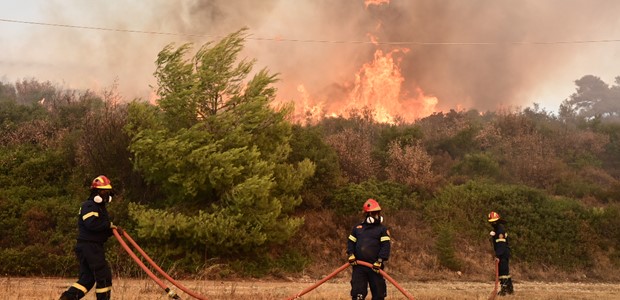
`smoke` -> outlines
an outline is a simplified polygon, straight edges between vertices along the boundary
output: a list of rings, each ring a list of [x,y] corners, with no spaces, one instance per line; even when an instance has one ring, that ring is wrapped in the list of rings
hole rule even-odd
[[[467,0],[392,0],[388,3],[367,6],[363,0],[335,1],[327,0],[293,1],[280,0],[142,1],[119,0],[115,1],[41,0],[32,6],[39,8],[35,17],[23,18],[18,14],[6,15],[7,10],[0,7],[0,18],[60,24],[177,34],[151,34],[20,24],[1,23],[0,43],[5,47],[0,55],[0,77],[15,79],[32,77],[63,83],[66,87],[100,89],[117,80],[121,94],[128,98],[148,98],[155,83],[153,75],[157,53],[167,44],[193,42],[196,48],[206,42],[216,40],[243,27],[248,27],[251,35],[243,55],[257,60],[257,70],[264,67],[280,75],[279,99],[297,101],[303,97],[298,90],[301,84],[313,100],[337,105],[350,88],[361,66],[374,58],[373,54],[378,48],[386,53],[397,48],[408,48],[399,56],[401,72],[404,79],[402,90],[414,95],[418,89],[438,99],[437,109],[446,110],[457,108],[487,110],[508,106],[524,106],[545,100],[556,106],[574,90],[574,81],[587,74],[613,79],[620,63],[620,43],[560,43],[570,41],[620,39],[620,2],[613,0]],[[373,36],[380,44],[367,43]],[[415,42],[395,45],[386,42]]]

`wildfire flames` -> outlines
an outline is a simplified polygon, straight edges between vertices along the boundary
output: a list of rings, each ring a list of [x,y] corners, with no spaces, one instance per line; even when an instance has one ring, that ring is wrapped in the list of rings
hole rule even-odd
[[[435,112],[438,101],[436,97],[426,96],[421,88],[416,88],[413,96],[403,86],[405,79],[402,75],[400,65],[403,56],[410,51],[406,48],[398,48],[385,53],[381,50],[376,50],[372,61],[364,64],[355,75],[354,83],[345,83],[340,86],[350,86],[343,99],[334,99],[318,100],[310,95],[304,85],[299,85],[297,89],[300,94],[300,98],[296,103],[294,120],[303,124],[317,122],[324,118],[340,116],[349,117],[351,112],[370,108],[374,113],[374,121],[393,124],[398,121],[413,122],[418,118],[427,116]],[[389,0],[365,0],[365,6],[389,3]],[[374,35],[369,34],[371,41],[377,43]]]
[[[416,88],[415,95],[411,96],[402,88],[404,80],[399,67],[400,59],[394,58],[400,54],[406,54],[409,49],[396,49],[384,54],[380,49],[375,51],[373,61],[363,65],[355,76],[354,84],[345,99],[329,99],[329,103],[346,103],[342,105],[328,105],[323,101],[314,101],[303,85],[298,86],[298,90],[301,95],[301,99],[297,104],[295,121],[303,123],[316,122],[326,117],[332,117],[339,116],[348,117],[352,111],[358,111],[366,108],[374,111],[374,121],[394,124],[399,120],[406,122],[412,122],[421,117],[427,116],[435,112],[438,101],[437,97],[426,96],[420,87]]]
[[[366,7],[370,6],[371,5],[380,5],[386,3],[384,4],[389,4],[389,0],[365,0],[364,3]]]

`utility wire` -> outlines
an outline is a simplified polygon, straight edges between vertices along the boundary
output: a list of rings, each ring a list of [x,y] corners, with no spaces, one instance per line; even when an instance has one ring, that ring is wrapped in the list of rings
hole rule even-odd
[[[260,41],[291,42],[306,43],[345,44],[361,44],[384,45],[421,46],[444,45],[536,45],[580,44],[605,43],[613,43],[620,42],[620,39],[579,40],[559,41],[509,42],[431,42],[409,41],[394,41],[390,42],[349,40],[326,40],[304,39],[273,38],[259,37],[254,37],[250,36],[245,39]],[[139,30],[119,29],[100,27],[85,26],[62,24],[28,21],[8,19],[4,19],[0,18],[0,22],[24,24],[54,27],[58,27],[93,30],[145,34],[196,37],[217,38],[223,38],[223,36],[201,34],[181,33],[150,31]]]

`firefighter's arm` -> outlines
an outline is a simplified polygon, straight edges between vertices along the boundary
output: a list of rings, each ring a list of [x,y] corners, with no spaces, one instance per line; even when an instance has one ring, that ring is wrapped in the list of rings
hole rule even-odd
[[[355,248],[357,241],[357,233],[355,229],[356,228],[353,228],[347,240],[347,254],[349,254],[350,255],[355,253]]]
[[[82,214],[81,217],[83,221],[85,226],[92,231],[102,231],[110,229],[111,222],[108,220],[102,217],[102,215],[97,207],[93,205],[85,205],[82,210]]]
[[[355,256],[355,249],[357,241],[357,236],[355,228],[354,228],[351,233],[348,237],[347,242],[347,248],[348,262],[352,265],[356,265],[357,263],[356,262],[357,258]]]
[[[387,261],[388,260],[390,256],[391,244],[391,239],[389,230],[385,229],[382,233],[380,239],[380,245],[378,257],[379,258],[383,261]]]

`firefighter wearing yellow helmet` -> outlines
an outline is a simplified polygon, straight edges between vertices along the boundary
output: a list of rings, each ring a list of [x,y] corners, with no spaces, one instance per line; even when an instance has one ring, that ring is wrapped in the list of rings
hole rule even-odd
[[[347,242],[347,251],[349,263],[353,266],[351,285],[351,295],[353,300],[363,300],[367,295],[369,285],[372,295],[372,299],[383,300],[387,295],[387,289],[385,280],[380,273],[384,266],[390,255],[390,237],[388,229],[383,224],[383,216],[381,216],[381,208],[376,200],[372,199],[368,199],[363,206],[363,211],[365,214],[365,218],[363,222],[353,227]],[[364,266],[358,265],[357,260],[364,261],[374,265],[372,269]]]
[[[497,295],[503,296],[509,294],[513,294],[514,291],[509,268],[510,250],[508,236],[505,227],[506,221],[500,217],[498,213],[492,210],[487,216],[487,220],[494,229],[490,232],[490,241],[492,242],[494,251],[495,258],[499,261],[498,272],[501,288]]]
[[[112,199],[112,186],[110,181],[105,175],[100,175],[93,180],[90,188],[91,192],[87,200],[82,203],[78,218],[78,229],[79,231],[75,250],[80,266],[80,273],[78,281],[72,285],[61,295],[60,300],[68,300],[81,299],[96,285],[95,292],[97,300],[109,300],[111,297],[112,275],[109,265],[105,257],[104,244],[112,234],[112,229],[117,229],[122,235],[122,230],[111,222],[106,206]]]

